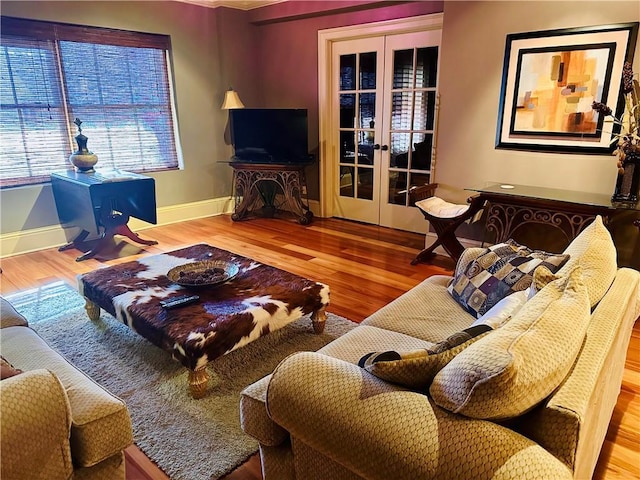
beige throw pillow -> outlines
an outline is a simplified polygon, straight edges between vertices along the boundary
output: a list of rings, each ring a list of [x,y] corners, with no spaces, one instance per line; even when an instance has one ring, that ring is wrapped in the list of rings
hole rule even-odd
[[[562,253],[570,255],[570,259],[556,274],[564,276],[577,265],[581,266],[584,282],[589,293],[591,307],[593,307],[600,301],[611,285],[617,272],[617,256],[616,249],[611,236],[604,224],[601,216],[597,216],[592,223],[579,234]]]
[[[436,403],[447,410],[475,418],[498,420],[519,416],[533,407],[549,395],[563,380],[569,372],[582,345],[590,317],[589,297],[583,281],[580,267],[576,267],[567,277],[553,281],[527,302],[517,314],[503,327],[464,350],[437,374],[430,387],[430,393]]]

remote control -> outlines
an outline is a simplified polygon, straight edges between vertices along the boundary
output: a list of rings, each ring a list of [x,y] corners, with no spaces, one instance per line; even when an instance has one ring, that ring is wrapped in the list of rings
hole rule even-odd
[[[177,297],[166,300],[160,301],[160,305],[165,309],[170,309],[188,305],[195,302],[199,300],[199,295],[185,295]]]

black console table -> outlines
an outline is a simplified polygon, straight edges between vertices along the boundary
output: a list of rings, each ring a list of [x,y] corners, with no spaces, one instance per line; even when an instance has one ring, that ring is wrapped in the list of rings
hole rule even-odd
[[[263,164],[247,162],[228,162],[234,170],[234,188],[235,210],[231,217],[234,222],[256,216],[274,217],[282,214],[293,215],[301,225],[308,225],[313,220],[313,214],[310,210],[308,204],[301,198],[306,192],[306,181],[304,171],[306,165],[294,164]]]
[[[51,173],[52,187],[60,223],[65,227],[78,227],[81,231],[78,236],[58,249],[61,251],[72,248],[78,248],[90,235],[99,237],[97,244],[90,250],[77,258],[76,261],[81,261],[92,257],[106,246],[116,234],[125,236],[137,243],[145,245],[155,245],[158,241],[142,239],[128,227],[127,222],[133,217],[153,224],[157,224],[154,178],[119,170],[99,170],[89,173],[68,170]]]

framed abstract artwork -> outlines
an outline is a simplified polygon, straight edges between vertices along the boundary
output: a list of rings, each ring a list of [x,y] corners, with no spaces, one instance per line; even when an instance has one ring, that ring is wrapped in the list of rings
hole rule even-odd
[[[593,101],[609,104],[619,118],[624,108],[620,92],[623,65],[625,61],[632,62],[638,33],[638,22],[629,23],[512,34],[507,34],[496,136],[496,148],[555,152],[600,154],[612,152],[614,147],[615,130],[610,122],[605,123],[603,116],[591,109]]]

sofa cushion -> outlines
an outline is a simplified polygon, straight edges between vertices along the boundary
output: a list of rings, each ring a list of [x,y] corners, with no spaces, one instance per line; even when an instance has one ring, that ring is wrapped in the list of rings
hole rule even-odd
[[[451,280],[451,276],[436,275],[428,278],[382,308],[363,321],[361,325],[368,325],[400,333],[432,343],[436,343],[469,326],[476,319],[458,304],[447,291],[447,286]],[[375,350],[379,350],[384,347],[374,345],[373,348],[360,352],[360,356],[365,353]]]
[[[416,389],[426,387],[430,384],[435,375],[460,352],[487,333],[493,330],[489,325],[483,324],[468,328],[451,336],[429,348],[403,352],[394,351],[372,352],[363,356],[358,363],[360,367],[377,377],[390,382]]]
[[[533,407],[550,394],[562,381],[570,370],[581,348],[590,317],[589,297],[582,276],[580,267],[576,267],[568,276],[552,282],[526,303],[517,315],[503,327],[470,346],[458,355],[438,373],[431,385],[430,392],[435,402],[445,409],[471,417],[496,420],[519,416]]]
[[[544,265],[553,272],[559,269],[570,257],[566,254],[553,254],[538,250],[532,250],[512,240],[494,245],[485,249],[485,253],[469,263],[462,273],[456,275],[447,290],[457,302],[471,314],[480,317],[503,298],[516,291],[524,290],[531,285],[533,272],[537,267]]]
[[[595,306],[602,298],[612,283],[617,271],[617,258],[616,249],[611,236],[604,224],[601,216],[597,216],[594,221],[577,236],[569,245],[563,253],[570,255],[570,259],[557,273],[564,276],[578,264],[582,268],[584,282],[589,293],[591,307]]]
[[[0,338],[2,353],[13,365],[25,371],[45,368],[53,372],[63,385],[69,401],[72,416],[71,443],[72,454],[75,465],[86,467],[94,465],[126,448],[133,441],[129,414],[124,402],[109,393],[73,366],[60,355],[49,347],[39,335],[29,327],[16,327],[3,328]]]

